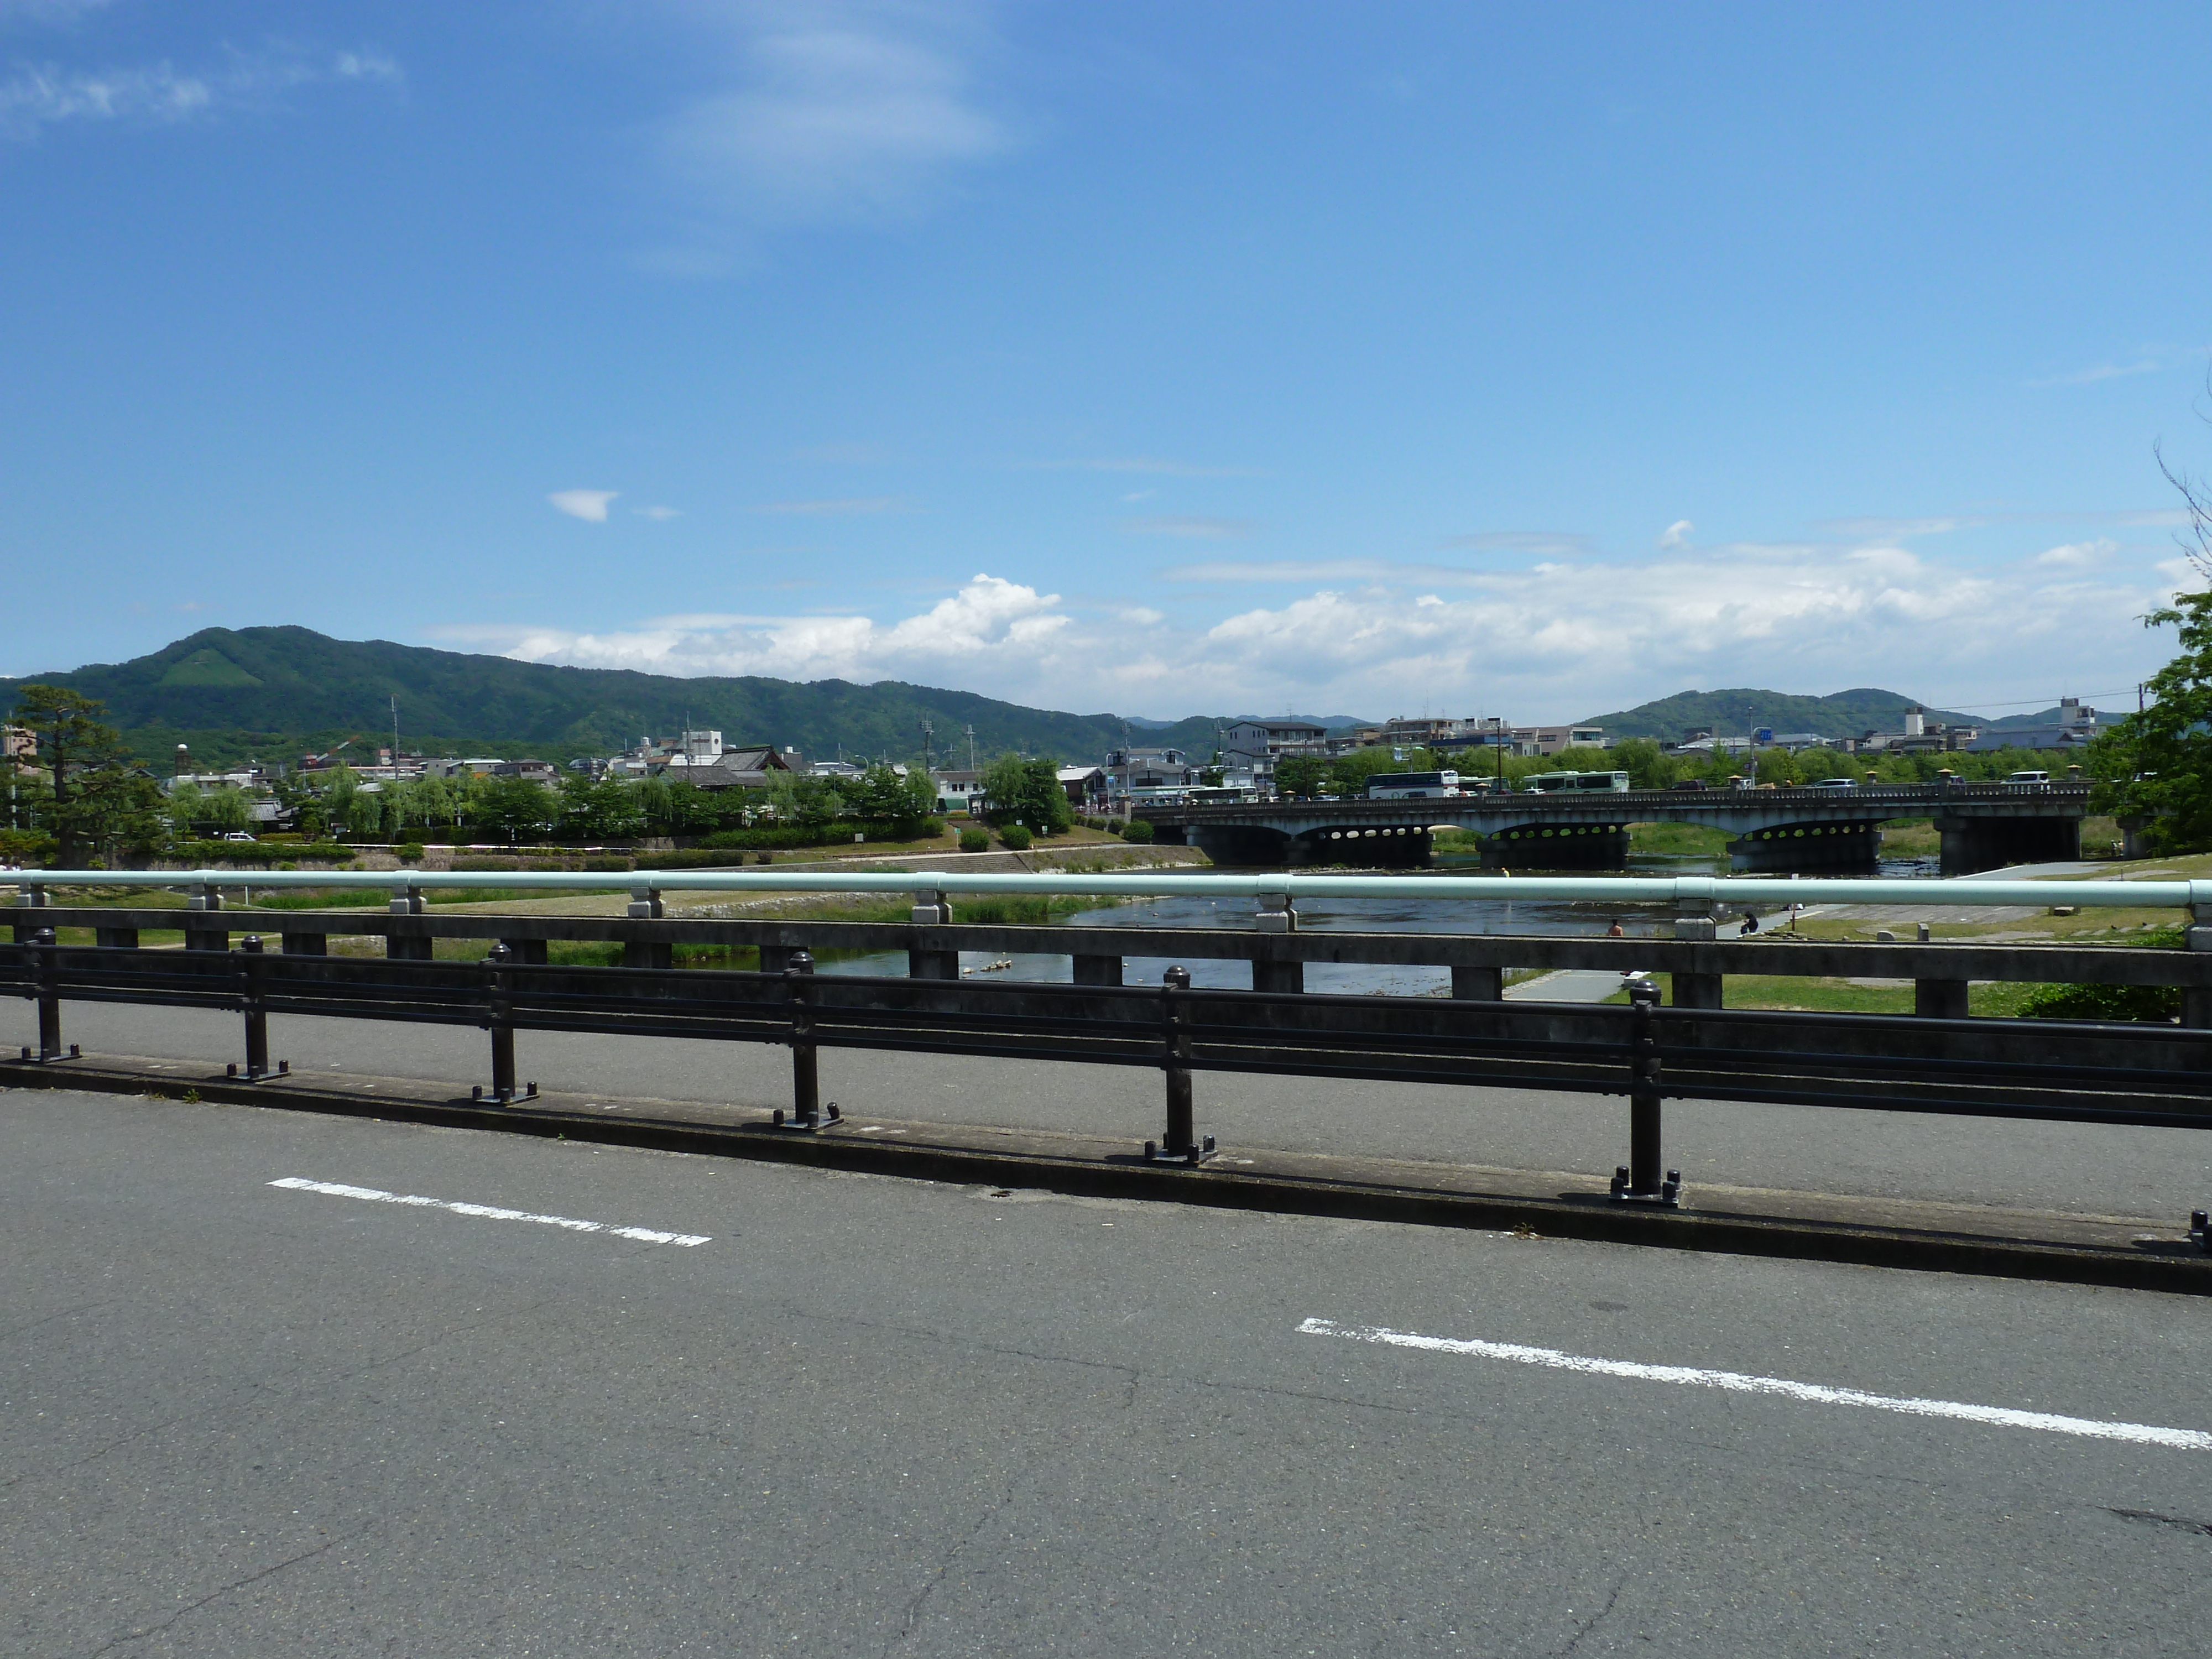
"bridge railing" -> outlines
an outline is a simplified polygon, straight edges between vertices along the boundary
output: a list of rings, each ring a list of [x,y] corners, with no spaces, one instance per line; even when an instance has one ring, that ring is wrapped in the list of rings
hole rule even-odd
[[[838,1123],[838,1109],[820,1100],[818,1056],[822,1048],[866,1048],[1157,1068],[1164,1079],[1164,1132],[1145,1158],[1197,1165],[1217,1150],[1198,1127],[1193,1074],[1221,1072],[1626,1096],[1631,1158],[1614,1174],[1612,1195],[1621,1203],[1677,1204],[1682,1177],[1664,1164],[1662,1111],[1668,1098],[2186,1128],[2212,1128],[2212,1032],[2166,1027],[1761,1012],[1661,1006],[1656,986],[1638,981],[1628,1006],[1521,1004],[1494,1000],[1319,995],[1194,988],[1184,968],[1170,968],[1158,988],[1101,984],[978,983],[922,976],[818,975],[804,950],[760,972],[586,968],[518,962],[504,945],[477,963],[266,954],[258,936],[237,951],[63,947],[43,928],[0,951],[0,989],[36,1002],[40,1044],[23,1061],[66,1066],[60,1008],[69,1001],[222,1009],[243,1016],[246,1080],[276,1086],[287,1067],[270,1065],[270,1018],[317,1017],[481,1027],[491,1036],[490,1098],[504,1105],[537,1095],[517,1080],[517,1032],[568,1032],[771,1043],[792,1054],[792,1103],[763,1127],[817,1133]]]

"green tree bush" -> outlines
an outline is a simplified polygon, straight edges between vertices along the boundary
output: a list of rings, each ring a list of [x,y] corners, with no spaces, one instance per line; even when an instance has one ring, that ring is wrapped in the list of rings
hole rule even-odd
[[[998,837],[1002,845],[1009,850],[1018,853],[1029,850],[1032,844],[1032,836],[1030,829],[1019,823],[1008,823],[999,828]]]
[[[964,853],[981,853],[988,850],[990,840],[988,833],[981,828],[971,827],[962,830],[959,838],[959,849]]]
[[[60,867],[82,867],[104,853],[152,851],[166,837],[165,804],[157,784],[132,764],[119,734],[104,722],[105,705],[69,689],[31,683],[21,687],[8,722],[32,733],[31,763],[45,773],[46,790],[30,789],[28,803],[19,802],[19,830],[52,838]]]
[[[1036,835],[1048,836],[1064,833],[1073,823],[1073,810],[1057,779],[1057,763],[1050,758],[1027,760],[1008,751],[986,768],[982,781],[988,805],[987,818],[994,826],[1020,825]]]
[[[2138,821],[2149,849],[2159,854],[2212,848],[2212,590],[2182,595],[2144,617],[2147,626],[2175,626],[2181,651],[2146,682],[2150,700],[2141,712],[2125,716],[2090,744],[2083,763],[2094,781],[2088,811]]]
[[[1146,820],[1133,818],[1126,823],[1121,833],[1124,840],[1131,843],[1147,844],[1154,840],[1154,826]]]

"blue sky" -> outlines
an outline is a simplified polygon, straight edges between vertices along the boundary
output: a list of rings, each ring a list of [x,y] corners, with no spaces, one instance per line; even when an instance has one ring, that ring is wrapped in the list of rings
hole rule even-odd
[[[270,623],[653,672],[908,679],[1083,711],[1588,714],[1693,686],[1824,692],[1869,683],[1996,714],[2076,693],[2118,704],[2166,649],[2135,619],[2188,574],[2153,452],[2212,471],[2203,389],[2212,331],[2212,35],[2201,5],[1941,7],[712,3],[710,0],[473,0],[470,6],[0,0],[0,672],[128,658],[200,626]]]

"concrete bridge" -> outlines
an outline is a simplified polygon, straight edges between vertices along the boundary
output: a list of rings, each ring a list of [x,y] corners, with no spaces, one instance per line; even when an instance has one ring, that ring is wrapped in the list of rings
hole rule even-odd
[[[1150,816],[1161,842],[1199,846],[1219,864],[1255,865],[1333,863],[1418,864],[1428,859],[1432,829],[1450,826],[1478,833],[1486,866],[1540,868],[1618,868],[1626,865],[1631,823],[1666,822],[1705,825],[1729,832],[1731,868],[1742,872],[1873,869],[1883,821],[1929,817],[1940,834],[1942,869],[1948,875],[2077,857],[2089,786],[2072,781],[2045,785],[1960,784],[1894,785],[1836,792],[1803,788],[1642,791],[1584,794],[1478,794],[1415,800],[1279,799],[1263,803],[1158,808]]]

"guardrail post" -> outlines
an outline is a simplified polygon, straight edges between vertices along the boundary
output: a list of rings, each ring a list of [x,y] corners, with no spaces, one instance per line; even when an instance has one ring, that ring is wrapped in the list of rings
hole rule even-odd
[[[656,887],[632,888],[626,914],[630,918],[661,918],[664,914],[660,891]]]
[[[1663,1170],[1662,1100],[1655,1012],[1660,1000],[1658,987],[1644,980],[1630,985],[1632,1043],[1635,1051],[1631,1060],[1631,1163],[1617,1169],[1610,1188],[1613,1201],[1677,1207],[1680,1198],[1680,1170]]]
[[[487,979],[486,1023],[491,1038],[491,1100],[501,1106],[511,1103],[518,1097],[512,1003],[511,953],[503,943],[495,943],[483,959]],[[485,1094],[481,1087],[472,1088],[472,1098],[481,1100]],[[529,1092],[534,1097],[537,1091],[533,1085]]]
[[[1504,996],[1504,970],[1501,967],[1453,965],[1451,969],[1451,995],[1455,1000],[1478,1001],[1500,1001]]]
[[[251,934],[241,942],[238,954],[241,988],[241,1005],[245,1030],[246,1062],[243,1075],[247,1081],[258,1081],[270,1074],[268,1045],[263,939]],[[237,1075],[237,1067],[230,1067],[233,1075]]]
[[[1969,984],[1965,979],[1918,979],[1915,981],[1915,1013],[1917,1017],[1951,1019],[1964,1019],[1969,1017],[1968,996]]]
[[[811,1132],[839,1121],[842,1115],[835,1103],[823,1109],[819,1098],[818,1051],[812,1037],[815,963],[811,953],[803,949],[791,950],[783,973],[790,1012],[793,1107],[788,1116],[781,1108],[775,1110],[771,1120],[775,1128]]]
[[[498,944],[507,951],[510,962],[515,966],[542,966],[549,964],[548,941],[543,939],[499,939]]]
[[[1209,1134],[1201,1139],[1195,1135],[1192,1078],[1187,1064],[1192,1053],[1181,996],[1191,988],[1189,970],[1179,965],[1169,968],[1163,975],[1162,1005],[1163,1056],[1166,1103],[1166,1131],[1164,1143],[1145,1142],[1144,1156],[1149,1163],[1181,1163],[1194,1168],[1216,1156],[1214,1138]]]
[[[193,925],[193,915],[219,912],[224,904],[220,890],[215,884],[203,883],[195,885],[186,902],[187,916],[184,930],[185,950],[228,952],[229,948],[229,933],[227,927]]]
[[[908,952],[909,976],[915,979],[956,980],[959,977],[958,950],[928,949],[917,943],[910,943]],[[931,889],[916,889],[910,913],[910,924],[917,928],[949,924],[952,918],[952,908],[940,890]]]
[[[80,1056],[80,1049],[71,1044],[64,1055],[56,957],[56,935],[52,928],[39,928],[31,933],[28,939],[34,960],[38,1029],[37,1060],[43,1064]],[[23,1047],[21,1057],[27,1061],[33,1056],[31,1048]]]

